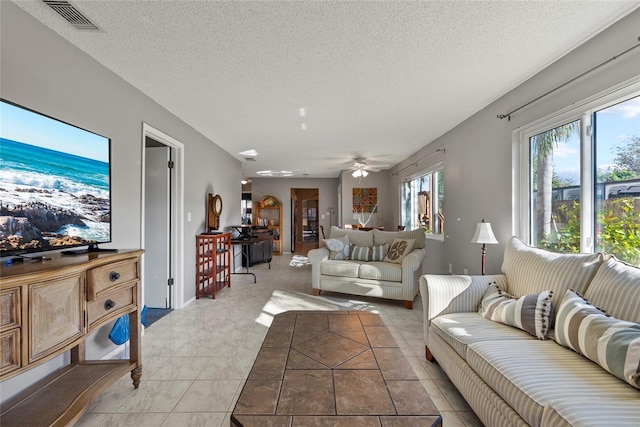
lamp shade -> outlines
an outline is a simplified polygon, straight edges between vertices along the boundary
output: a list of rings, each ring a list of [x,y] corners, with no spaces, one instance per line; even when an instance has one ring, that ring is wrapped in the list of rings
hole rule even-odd
[[[499,243],[495,237],[492,231],[490,223],[484,222],[484,218],[481,222],[477,223],[477,227],[474,235],[470,243],[495,244]]]

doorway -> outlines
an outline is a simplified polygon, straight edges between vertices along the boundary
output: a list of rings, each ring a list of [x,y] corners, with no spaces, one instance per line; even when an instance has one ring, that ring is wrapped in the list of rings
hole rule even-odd
[[[292,238],[292,253],[306,256],[309,250],[319,247],[319,223],[318,219],[319,213],[319,192],[316,187],[311,189],[291,189],[292,225],[292,230],[291,234]]]
[[[172,284],[171,221],[171,182],[172,152],[171,148],[149,137],[145,137],[145,226],[148,231],[154,231],[145,233],[145,262],[146,266],[144,275],[145,289],[145,304],[149,310],[154,309],[172,309],[172,296],[170,290]]]
[[[184,256],[183,219],[184,145],[178,141],[150,126],[143,124],[142,177],[142,215],[141,242],[145,251],[141,270],[142,284],[142,299],[147,308],[147,324],[151,318],[156,320],[158,315],[175,308],[182,308],[184,304],[183,260]]]

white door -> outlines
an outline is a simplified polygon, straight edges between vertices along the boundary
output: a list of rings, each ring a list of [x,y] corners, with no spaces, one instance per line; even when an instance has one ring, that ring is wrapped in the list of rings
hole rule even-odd
[[[169,164],[170,160],[170,148],[166,146],[147,146],[145,150],[145,263],[144,273],[145,293],[145,304],[151,308],[167,308],[171,307],[169,282],[170,278],[170,172]]]

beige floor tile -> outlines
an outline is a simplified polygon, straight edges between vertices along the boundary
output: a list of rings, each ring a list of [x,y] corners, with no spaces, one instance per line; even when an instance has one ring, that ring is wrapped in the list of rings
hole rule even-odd
[[[237,379],[242,380],[246,378],[249,370],[255,359],[254,357],[231,357],[222,356],[206,358],[207,362],[196,379],[201,380]]]
[[[198,380],[193,382],[182,398],[174,408],[173,412],[223,412],[228,411],[234,396],[238,388],[242,382],[241,380]]]
[[[467,403],[457,389],[453,383],[448,379],[436,379],[434,381],[448,400],[455,411],[471,411],[471,409]]]
[[[456,412],[441,412],[442,420],[442,425],[448,427],[468,427],[464,423],[462,419],[460,418]]]
[[[152,413],[120,413],[112,414],[107,420],[105,426],[112,427],[156,427],[162,425],[163,421],[167,417],[167,413],[150,412]]]
[[[75,425],[75,427],[96,427],[107,426],[106,422],[109,418],[111,414],[107,413],[86,413]]]
[[[230,424],[222,424],[226,416],[226,412],[213,412],[205,413],[199,412],[201,413],[172,413],[167,416],[162,425],[162,427],[176,427],[180,426],[189,427],[216,427],[227,426]]]
[[[186,380],[172,381],[146,381],[141,383],[137,391],[131,395],[129,399],[118,408],[117,412],[121,413],[124,412],[128,413],[137,412],[171,412],[193,381]]]
[[[195,380],[206,365],[209,358],[205,357],[170,357],[159,370],[154,373],[148,380]]]
[[[462,420],[467,427],[484,427],[484,425],[481,420],[477,417],[475,413],[470,410],[471,411],[461,411],[457,412],[457,414]]]
[[[432,380],[420,380],[423,385],[427,391],[433,402],[435,404],[439,411],[454,411],[451,405],[439,388],[436,383]]]

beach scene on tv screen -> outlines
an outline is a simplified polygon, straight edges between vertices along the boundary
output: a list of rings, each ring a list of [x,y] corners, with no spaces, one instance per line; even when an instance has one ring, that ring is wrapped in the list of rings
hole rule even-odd
[[[0,251],[25,250],[45,250],[110,241],[110,216],[109,139],[5,102],[0,103]]]

